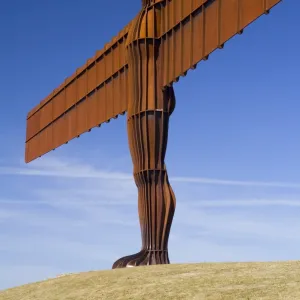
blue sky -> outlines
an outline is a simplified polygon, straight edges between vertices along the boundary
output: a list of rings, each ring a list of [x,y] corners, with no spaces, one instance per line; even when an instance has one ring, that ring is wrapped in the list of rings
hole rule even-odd
[[[0,152],[0,289],[52,277],[62,273],[109,269],[116,258],[139,251],[140,235],[137,211],[137,192],[132,179],[132,169],[127,142],[125,116],[94,130],[28,165],[24,163],[25,120],[27,112],[55,88],[116,34],[135,16],[140,7],[140,1],[100,1],[96,0],[74,1],[60,1],[14,0],[1,3],[0,22],[0,34],[2,38],[0,62],[1,69]],[[299,259],[300,237],[300,124],[299,119],[300,105],[299,96],[300,78],[299,41],[294,37],[299,36],[300,21],[298,14],[300,1],[290,0],[283,2],[245,30],[244,34],[229,41],[224,48],[213,53],[208,61],[202,63],[174,86],[178,104],[171,119],[168,149],[166,161],[171,182],[177,197],[177,205],[169,244],[170,258],[173,263],[215,261],[255,261]]]

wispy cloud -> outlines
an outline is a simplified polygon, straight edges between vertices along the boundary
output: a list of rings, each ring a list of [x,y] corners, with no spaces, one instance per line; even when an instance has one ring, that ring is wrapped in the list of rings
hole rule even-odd
[[[242,186],[263,187],[268,187],[289,188],[293,188],[300,189],[300,183],[295,183],[273,182],[266,182],[248,181],[226,180],[215,179],[207,178],[203,178],[183,177],[173,177],[171,181],[178,182],[198,183],[205,184],[219,185],[236,186]]]
[[[91,178],[107,180],[119,180],[128,181],[133,179],[132,174],[121,172],[115,172],[104,170],[100,170],[90,165],[75,162],[65,161],[58,159],[44,159],[42,160],[38,160],[30,165],[24,165],[20,167],[0,167],[0,175],[39,176],[58,177],[67,178]],[[209,178],[199,177],[188,177],[177,176],[169,178],[171,182],[200,184],[211,185],[216,185],[250,187],[266,187],[300,189],[300,183],[278,182],[243,181],[235,180],[229,180]]]
[[[263,207],[282,206],[300,208],[300,200],[291,200],[287,199],[287,200],[282,199],[276,200],[278,199],[242,199],[238,200],[214,200],[193,202],[192,206],[203,207],[221,207]]]
[[[289,207],[300,208],[300,200],[264,199],[253,199],[223,200],[200,200],[186,201],[184,202],[194,207],[213,208],[232,207]],[[49,197],[47,200],[44,198],[33,200],[25,200],[5,199],[0,199],[0,204],[15,205],[25,206],[36,205],[45,205],[55,207],[62,207],[67,205],[75,207],[81,204],[83,198],[76,198],[72,193],[67,200],[62,196],[59,197],[59,200],[56,200],[59,192],[54,194],[52,190],[44,190],[43,193],[47,193]],[[124,201],[120,199],[119,200],[107,199],[104,200],[100,198],[91,197],[83,201],[85,206],[89,205],[106,206],[136,206],[137,204],[136,199],[127,199]],[[87,196],[89,193],[87,190],[86,192]],[[49,198],[52,194],[53,198]],[[1,218],[1,211],[0,213],[0,220]]]
[[[0,227],[1,253],[7,253],[0,258],[0,288],[42,279],[62,273],[74,272],[95,269],[109,269],[116,258],[140,250],[140,233],[137,204],[137,190],[131,174],[124,172],[111,172],[106,164],[99,167],[73,160],[52,158],[37,161],[32,164],[0,169],[0,173],[5,176],[5,180],[11,182],[14,187],[26,178],[26,187],[22,193],[10,193],[0,199]],[[264,260],[289,258],[296,257],[300,246],[300,224],[297,212],[300,207],[298,193],[294,185],[284,184],[284,187],[293,189],[293,195],[287,191],[286,195],[273,195],[267,192],[282,185],[257,182],[245,182],[198,178],[175,177],[171,179],[178,196],[177,207],[171,233],[169,249],[172,262]],[[246,189],[248,186],[258,186],[257,195],[253,196],[231,192]],[[223,186],[232,191],[224,197],[217,193],[216,197],[207,198],[207,194],[213,194],[219,190],[224,190]],[[33,270],[31,276],[4,276],[10,270],[24,274]],[[207,191],[203,193],[204,184]]]

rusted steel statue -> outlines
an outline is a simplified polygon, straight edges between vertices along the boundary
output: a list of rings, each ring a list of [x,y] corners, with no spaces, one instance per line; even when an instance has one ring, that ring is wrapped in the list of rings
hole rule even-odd
[[[175,196],[169,182],[165,161],[165,156],[167,147],[169,118],[175,107],[175,97],[172,83],[178,81],[180,76],[185,76],[189,69],[194,69],[199,61],[208,59],[209,54],[218,48],[222,48],[225,42],[238,33],[242,33],[243,29],[261,15],[267,12],[281,0],[142,0],[142,8],[136,18],[132,21],[101,51],[97,51],[94,57],[88,60],[84,66],[76,70],[75,74],[67,79],[27,115],[26,148],[25,159],[27,163],[97,126],[127,112],[127,121],[128,139],[133,165],[134,179],[138,189],[138,207],[142,239],[142,249],[138,253],[120,258],[113,264],[113,268],[155,264],[169,264],[168,240],[176,203]]]

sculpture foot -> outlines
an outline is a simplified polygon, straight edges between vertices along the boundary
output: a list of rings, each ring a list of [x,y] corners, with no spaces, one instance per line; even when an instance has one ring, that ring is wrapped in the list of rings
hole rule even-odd
[[[147,265],[169,264],[170,263],[167,250],[141,250],[141,251],[135,254],[128,256],[123,257],[119,259],[113,264],[112,269],[119,268],[131,267]]]

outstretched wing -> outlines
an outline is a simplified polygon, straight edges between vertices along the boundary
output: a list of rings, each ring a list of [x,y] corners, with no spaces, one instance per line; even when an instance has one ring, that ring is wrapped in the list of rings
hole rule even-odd
[[[105,45],[104,49],[96,52],[95,56],[87,61],[85,65],[76,70],[75,74],[68,78],[44,100],[32,110],[28,113],[27,120],[25,158],[27,163],[67,142],[94,127],[115,117],[123,113],[127,110],[127,70],[128,68],[125,53],[125,48],[126,40],[130,24],[129,24],[109,43]]]
[[[207,58],[209,54],[218,48],[222,48],[225,42],[237,34],[242,32],[243,29],[263,14],[268,13],[270,9],[282,0],[167,0],[163,10],[165,22],[162,25],[162,31],[161,44],[163,56],[162,58],[163,78],[163,86],[170,85],[178,80],[180,76],[184,76],[189,69],[195,68],[198,62]]]

